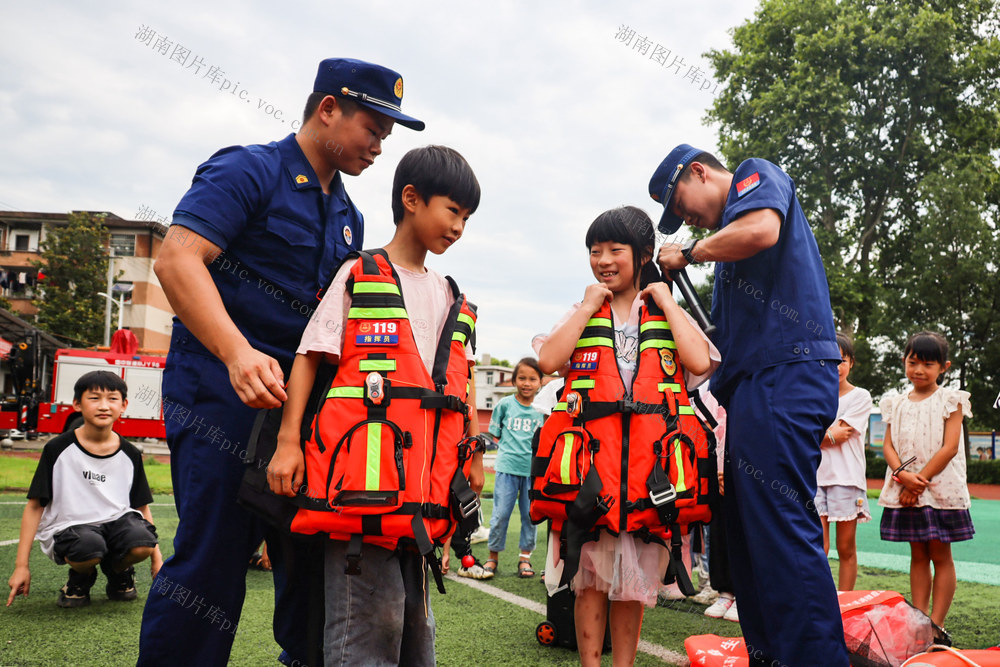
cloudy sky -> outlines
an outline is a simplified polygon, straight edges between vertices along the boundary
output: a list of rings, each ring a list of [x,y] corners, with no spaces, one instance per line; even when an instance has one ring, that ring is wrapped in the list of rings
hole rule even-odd
[[[715,151],[716,132],[702,121],[716,83],[703,53],[730,47],[729,29],[750,18],[757,3],[728,0],[706,3],[514,2],[485,7],[455,2],[239,2],[100,2],[5,3],[0,38],[0,209],[30,211],[104,210],[132,219],[143,206],[169,218],[198,164],[222,146],[268,142],[286,136],[301,111],[320,60],[336,55],[378,62],[401,72],[405,82],[403,110],[427,122],[420,134],[397,126],[375,165],[358,178],[346,178],[347,190],[366,218],[366,247],[381,245],[391,238],[390,187],[395,163],[410,148],[435,142],[455,147],[469,160],[483,187],[482,202],[459,244],[427,264],[454,277],[480,308],[479,351],[512,360],[530,353],[530,336],[548,330],[593,279],[583,243],[586,227],[601,211],[624,204],[637,204],[655,217],[660,213],[645,191],[649,177],[669,148],[682,141]],[[623,26],[636,33],[628,45],[615,36]]]

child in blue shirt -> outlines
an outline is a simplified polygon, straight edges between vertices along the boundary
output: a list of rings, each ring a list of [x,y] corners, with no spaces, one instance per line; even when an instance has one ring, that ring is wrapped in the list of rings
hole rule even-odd
[[[536,543],[536,529],[529,516],[530,505],[529,500],[532,449],[531,445],[534,433],[543,423],[545,416],[531,405],[540,388],[542,375],[536,359],[526,356],[515,365],[513,376],[516,392],[500,400],[493,412],[489,429],[491,435],[499,439],[494,490],[494,503],[488,544],[490,555],[484,566],[485,571],[492,573],[496,571],[499,553],[504,550],[508,525],[516,500],[519,508],[521,523],[519,542],[520,552],[517,575],[523,578],[535,576],[529,559]]]

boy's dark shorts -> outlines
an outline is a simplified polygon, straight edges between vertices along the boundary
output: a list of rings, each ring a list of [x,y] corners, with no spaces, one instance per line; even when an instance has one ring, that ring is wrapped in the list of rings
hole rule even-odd
[[[150,547],[158,545],[156,527],[139,514],[131,511],[118,519],[104,524],[70,526],[54,536],[54,554],[62,561],[80,562],[97,558],[110,561],[111,565],[120,562],[131,549],[138,547]]]

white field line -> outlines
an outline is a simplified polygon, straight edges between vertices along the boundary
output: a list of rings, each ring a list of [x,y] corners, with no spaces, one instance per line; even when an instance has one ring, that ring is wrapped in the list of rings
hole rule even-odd
[[[463,584],[485,593],[543,616],[547,615],[545,605],[503,590],[479,580],[458,577],[454,574],[449,574],[445,577],[451,581]],[[639,645],[639,651],[653,656],[675,665],[689,665],[687,657],[664,647],[641,639]]]

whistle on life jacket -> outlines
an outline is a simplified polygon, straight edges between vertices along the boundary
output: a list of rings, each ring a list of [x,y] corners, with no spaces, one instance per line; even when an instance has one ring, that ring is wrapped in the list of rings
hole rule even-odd
[[[365,380],[365,395],[367,400],[374,405],[381,405],[385,397],[384,379],[378,372],[372,371],[367,376]]]

